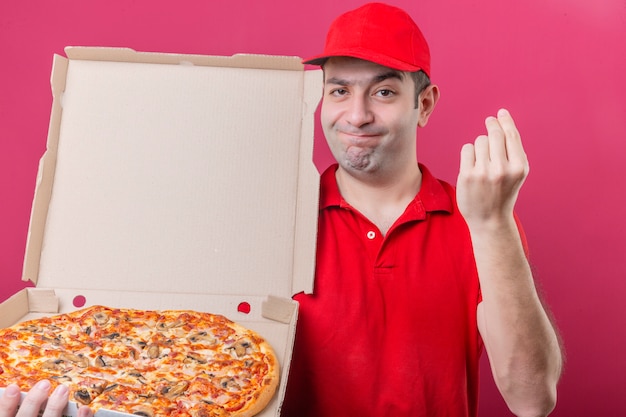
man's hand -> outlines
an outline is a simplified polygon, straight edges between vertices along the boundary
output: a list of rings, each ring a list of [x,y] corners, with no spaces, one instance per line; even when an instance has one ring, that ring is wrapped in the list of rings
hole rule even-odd
[[[60,417],[68,402],[68,388],[64,385],[60,385],[50,394],[51,385],[49,381],[43,380],[37,383],[27,394],[18,409],[20,397],[20,388],[16,385],[10,385],[6,387],[4,393],[0,399],[0,417],[37,417],[43,408],[43,412],[42,417]],[[93,413],[89,408],[83,406],[78,409],[78,417],[92,417]]]
[[[474,143],[463,146],[457,188],[458,206],[467,223],[471,237],[482,296],[482,300],[477,309],[477,324],[487,352],[496,384],[510,409],[516,416],[547,416],[556,404],[556,385],[560,375],[562,360],[558,338],[538,295],[513,210],[521,187],[529,171],[527,160],[518,131],[509,113],[501,109],[496,117],[486,119],[487,134],[478,137]]]
[[[520,189],[529,171],[528,162],[524,151],[519,133],[510,114],[507,110],[501,109],[495,117],[488,117],[486,121],[487,135],[480,135],[473,144],[467,144],[462,147],[460,169],[457,185],[457,196],[459,209],[466,220],[470,228],[493,222],[509,221],[513,219],[513,209]]]

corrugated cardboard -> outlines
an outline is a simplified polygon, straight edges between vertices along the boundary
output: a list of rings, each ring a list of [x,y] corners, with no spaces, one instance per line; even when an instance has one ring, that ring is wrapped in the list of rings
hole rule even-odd
[[[24,319],[74,310],[79,296],[89,304],[146,309],[192,309],[225,315],[263,334],[277,351],[283,369],[279,392],[261,416],[277,416],[284,393],[298,309],[290,297],[300,291],[312,291],[317,220],[319,175],[312,161],[313,117],[321,91],[321,71],[304,71],[299,58],[249,55],[227,57],[149,53],[117,48],[66,48],[66,57],[55,56],[52,78],[53,105],[46,153],[40,162],[22,277],[37,285],[19,292],[0,305],[0,326],[7,326]],[[242,301],[250,305],[250,314],[237,311]]]

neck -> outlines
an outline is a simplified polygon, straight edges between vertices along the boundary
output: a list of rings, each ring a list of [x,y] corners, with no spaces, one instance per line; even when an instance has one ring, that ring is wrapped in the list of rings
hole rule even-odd
[[[422,175],[416,163],[411,167],[395,174],[386,179],[374,174],[354,175],[340,167],[336,173],[337,183],[342,196],[349,204],[360,212],[379,228],[382,234],[386,234],[389,229],[406,209],[407,205],[414,199],[421,186]]]

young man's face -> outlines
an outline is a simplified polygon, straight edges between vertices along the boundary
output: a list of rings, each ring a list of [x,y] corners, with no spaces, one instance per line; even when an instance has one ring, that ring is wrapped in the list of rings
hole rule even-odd
[[[324,92],[321,113],[321,122],[331,151],[342,168],[354,174],[366,174],[392,172],[416,161],[416,134],[420,110],[415,108],[415,85],[409,74],[398,71],[368,61],[342,57],[329,59],[324,66]]]

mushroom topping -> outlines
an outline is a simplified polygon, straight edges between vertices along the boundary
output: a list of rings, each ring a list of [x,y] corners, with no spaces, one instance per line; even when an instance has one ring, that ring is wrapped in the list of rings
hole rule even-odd
[[[210,345],[214,345],[216,342],[216,340],[214,336],[204,331],[200,332],[196,332],[188,336],[188,340],[192,342],[193,343],[206,342],[210,344]]]
[[[252,342],[247,338],[241,338],[235,342],[233,346],[232,346],[228,348],[234,350],[235,353],[237,357],[241,357],[245,355],[247,352],[248,348],[252,348]]]
[[[117,366],[121,364],[122,362],[121,360],[105,356],[100,355],[99,354],[94,361],[94,366],[101,367]]]
[[[86,357],[81,354],[78,355],[70,353],[64,353],[66,352],[59,354],[59,360],[66,361],[64,362],[69,362],[81,368],[85,368],[89,366],[89,362],[87,357]]]
[[[102,325],[106,324],[109,320],[109,315],[104,312],[98,312],[93,315],[93,317],[94,319],[98,325]]]
[[[86,389],[79,389],[81,390],[77,390],[74,394],[74,399],[80,403],[84,405],[87,405],[91,403],[92,399],[90,394],[88,390]]]
[[[46,361],[41,364],[41,369],[50,371],[65,372],[64,361],[59,359],[51,359]]]
[[[109,366],[108,365],[106,361],[105,361],[103,356],[99,355],[100,356],[97,356],[94,362],[96,366],[103,367]]]
[[[42,336],[42,340],[46,342],[48,342],[54,345],[59,345],[62,343],[60,338],[61,337],[57,336],[54,338],[50,338],[46,336]]]
[[[142,350],[146,348],[147,344],[146,342],[141,340],[136,339],[134,340],[129,341],[130,346],[141,351]]]
[[[66,375],[60,375],[58,376],[51,376],[51,380],[52,379],[61,383],[66,382],[72,382],[72,378]]]
[[[178,381],[180,382],[172,383],[169,385],[162,388],[160,392],[164,396],[169,399],[173,399],[178,396],[185,392],[189,385],[188,381]]]
[[[206,364],[207,362],[206,358],[202,355],[195,352],[188,352],[187,354],[187,358],[201,364]]]
[[[159,357],[160,353],[160,348],[158,344],[149,344],[147,348],[147,355],[150,359],[154,359]]]
[[[143,375],[138,371],[131,371],[133,372],[129,372],[128,375],[136,379],[140,384],[144,385],[148,382],[147,381]]]
[[[78,389],[73,396],[75,400],[82,404],[87,405],[91,403],[96,396],[100,395],[104,391],[107,386],[107,382],[103,382],[99,384],[95,383],[89,384],[88,387]]]
[[[133,407],[133,413],[131,414],[144,417],[153,417],[153,411],[151,408],[144,405],[139,405],[135,407]]]
[[[39,327],[31,324],[20,328],[19,330],[22,331],[26,331],[36,333],[41,333],[42,331],[43,330]]]
[[[105,392],[108,392],[118,387],[120,385],[118,384],[113,384],[108,386],[103,390],[103,394]]]
[[[233,391],[239,391],[241,390],[241,386],[236,382],[234,378],[230,377],[225,377],[220,380],[220,385],[222,388],[232,392]]]
[[[168,321],[163,322],[159,322],[157,325],[157,329],[162,331],[165,330],[171,329],[177,327],[179,327],[184,324],[180,319],[175,320],[177,321],[166,322]]]

